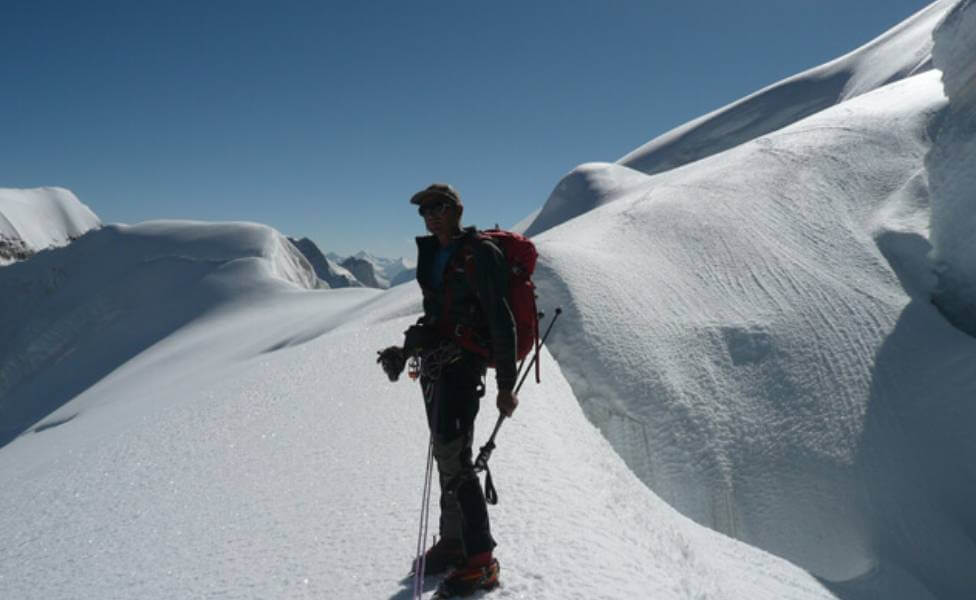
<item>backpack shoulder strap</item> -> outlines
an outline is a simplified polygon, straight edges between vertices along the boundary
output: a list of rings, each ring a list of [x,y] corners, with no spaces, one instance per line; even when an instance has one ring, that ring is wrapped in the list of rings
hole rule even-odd
[[[464,240],[461,246],[455,256],[461,263],[459,266],[464,268],[469,286],[471,287],[473,292],[477,295],[476,263],[475,252],[475,244],[487,241],[492,243],[492,238],[479,230]]]

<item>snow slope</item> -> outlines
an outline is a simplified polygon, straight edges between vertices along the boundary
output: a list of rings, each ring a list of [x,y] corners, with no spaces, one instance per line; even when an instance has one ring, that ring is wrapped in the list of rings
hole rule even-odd
[[[694,519],[791,560],[818,575],[845,598],[961,598],[976,595],[976,551],[971,528],[976,519],[976,447],[968,427],[976,418],[976,341],[951,327],[928,302],[934,281],[928,261],[929,199],[924,157],[946,106],[937,71],[884,86],[729,150],[640,181],[627,171],[614,200],[538,235],[540,296],[563,305],[567,316],[549,346],[587,414],[645,483],[666,501]]]
[[[410,267],[399,272],[390,282],[391,287],[407,283],[416,281],[416,267]]]
[[[531,237],[576,216],[615,200],[636,189],[640,189],[647,181],[648,176],[641,172],[622,165],[596,162],[579,165],[559,182],[544,205],[524,230],[524,234]]]
[[[934,299],[942,311],[956,326],[976,337],[976,242],[972,233],[976,227],[976,212],[973,208],[976,197],[976,69],[976,7],[971,0],[957,5],[935,33],[934,64],[942,71],[944,88],[950,103],[946,119],[941,124],[927,162],[933,197],[933,207],[931,221],[932,258],[938,269],[939,281]]]
[[[306,260],[284,237],[266,226],[241,223],[214,224],[159,221],[132,226],[112,225],[90,231],[69,246],[38,254],[29,260],[0,269],[0,356],[0,447],[30,426],[42,416],[71,399],[128,360],[220,302],[268,294],[275,290],[312,289],[318,281]]]
[[[616,161],[625,166],[650,174],[674,168],[722,151],[790,124],[824,109],[904,78],[931,69],[932,31],[956,0],[939,0],[877,38],[844,56],[776,83],[736,102],[690,122],[658,137]]]
[[[374,362],[375,350],[398,340],[404,328],[415,319],[421,296],[414,285],[383,292],[365,289],[308,291],[282,282],[267,270],[259,277],[222,279],[228,287],[241,286],[94,384],[0,451],[0,529],[0,596],[19,598],[410,598],[411,582],[403,578],[414,547],[427,433],[417,387],[406,380],[391,385]],[[800,599],[833,597],[820,583],[793,565],[701,527],[679,515],[642,486],[585,418],[554,361],[545,354],[545,384],[524,392],[519,414],[503,428],[492,463],[502,503],[492,511],[505,583],[491,598],[687,598]],[[486,406],[478,426],[482,437],[498,413]],[[117,251],[127,248],[131,241],[118,239]],[[196,286],[175,278],[187,292]]]
[[[89,230],[100,226],[100,222],[96,215],[71,192],[62,188],[47,188],[25,189],[0,188],[0,266],[26,258],[38,251],[54,246],[61,246]]]
[[[632,187],[641,185],[641,174],[653,174],[673,169],[734,147],[794,123],[817,112],[901,79],[931,69],[932,32],[956,0],[939,0],[867,44],[833,61],[793,76],[663,134],[622,157],[615,164],[587,163],[571,171],[556,187],[527,230],[529,235],[534,235],[619,197]]]

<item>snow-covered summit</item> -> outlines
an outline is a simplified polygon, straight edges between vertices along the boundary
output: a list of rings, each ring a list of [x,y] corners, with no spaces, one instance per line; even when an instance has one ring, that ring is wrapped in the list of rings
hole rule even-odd
[[[390,281],[383,276],[378,269],[377,265],[367,259],[354,256],[350,256],[341,262],[340,266],[352,273],[358,281],[362,282],[366,287],[382,289],[386,289],[390,287]]]
[[[354,255],[357,258],[363,259],[368,261],[375,265],[378,271],[385,278],[392,281],[401,272],[415,267],[414,261],[406,259],[405,257],[393,258],[380,257],[363,250]]]
[[[332,252],[327,253],[326,258],[348,270],[360,281],[368,287],[385,289],[413,279],[415,266],[415,261],[403,257],[395,258],[389,258],[377,256],[367,251],[363,250],[353,255],[344,257]]]
[[[23,259],[43,249],[66,244],[71,240],[100,225],[98,217],[71,192],[62,188],[46,188],[24,189],[0,188],[0,265]]]
[[[322,253],[318,246],[306,236],[300,239],[288,238],[310,263],[318,276],[329,288],[361,287],[363,285],[351,272],[334,262]]]

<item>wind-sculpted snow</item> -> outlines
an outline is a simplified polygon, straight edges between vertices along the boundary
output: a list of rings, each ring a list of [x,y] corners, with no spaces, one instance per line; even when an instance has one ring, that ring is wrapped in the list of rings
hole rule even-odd
[[[64,245],[91,229],[99,227],[100,223],[96,215],[71,192],[61,188],[14,189],[0,187],[0,265],[26,259],[38,251],[51,247]]]
[[[647,178],[645,174],[620,165],[605,163],[586,163],[575,168],[558,183],[540,212],[536,215],[523,234],[533,236],[601,205],[618,199],[635,189],[641,189]]]
[[[935,31],[933,55],[934,64],[943,74],[943,85],[951,103],[958,103],[958,113],[965,107],[970,107],[976,104],[976,62],[973,58],[976,47],[976,4],[971,0],[959,0]],[[976,118],[970,110],[970,118]]]
[[[281,288],[264,297],[252,296],[181,327],[63,407],[29,433],[0,450],[0,531],[0,590],[17,600],[84,598],[321,598],[407,600],[413,583],[405,577],[415,549],[427,433],[419,387],[405,378],[392,385],[375,364],[375,350],[400,340],[401,332],[416,318],[421,296],[416,286],[401,286],[384,293],[363,289],[308,291]],[[501,430],[491,464],[502,502],[491,510],[503,583],[490,597],[550,600],[573,598],[637,599],[810,600],[835,597],[810,575],[787,562],[702,527],[679,515],[643,486],[584,417],[556,363],[544,352],[544,385],[526,387],[518,413]],[[491,402],[484,402],[476,432],[481,442],[498,414]],[[426,598],[438,580],[428,578]]]
[[[158,221],[133,226],[113,225],[89,232],[68,246],[36,255],[30,260],[0,269],[0,414],[0,447],[41,419],[180,326],[222,306],[246,298],[266,296],[277,290],[313,289],[318,279],[300,253],[282,236],[266,226],[241,223],[216,224]]]
[[[672,169],[728,149],[786,126],[826,108],[904,78],[931,68],[931,32],[955,0],[940,0],[871,42],[840,58],[772,85],[730,105],[724,107],[658,137],[618,160],[620,164],[650,174]]]
[[[541,259],[538,280],[543,305],[562,304],[566,313],[549,346],[587,414],[650,489],[688,516],[809,568],[845,598],[958,598],[976,596],[976,550],[968,524],[976,521],[976,447],[969,427],[976,417],[976,342],[952,329],[927,301],[933,283],[927,258],[928,197],[924,166],[930,131],[945,106],[936,71],[886,86],[729,151],[647,179],[644,187],[537,236]]]
[[[964,0],[954,8],[935,32],[934,63],[942,71],[944,89],[949,101],[947,114],[939,129],[927,163],[933,198],[931,225],[932,257],[939,274],[939,283],[933,298],[943,312],[956,326],[976,337],[976,195],[976,58],[976,5],[970,0]]]
[[[535,235],[605,203],[624,198],[628,189],[639,183],[638,173],[651,175],[679,167],[721,152],[780,129],[825,109],[888,84],[931,69],[932,31],[953,4],[954,0],[939,0],[871,42],[838,59],[786,79],[661,135],[623,157],[613,166],[602,163],[588,163],[577,168],[560,181],[536,217],[530,219],[528,235]]]

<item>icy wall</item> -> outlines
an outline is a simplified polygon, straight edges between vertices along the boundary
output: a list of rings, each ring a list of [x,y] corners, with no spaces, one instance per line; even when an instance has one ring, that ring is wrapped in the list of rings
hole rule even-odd
[[[933,59],[935,66],[943,72],[943,85],[949,104],[946,117],[936,134],[932,148],[926,159],[932,195],[931,240],[933,247],[931,255],[938,277],[938,284],[932,299],[942,312],[955,326],[972,335],[976,335],[976,0],[961,0],[949,13],[934,33]]]

